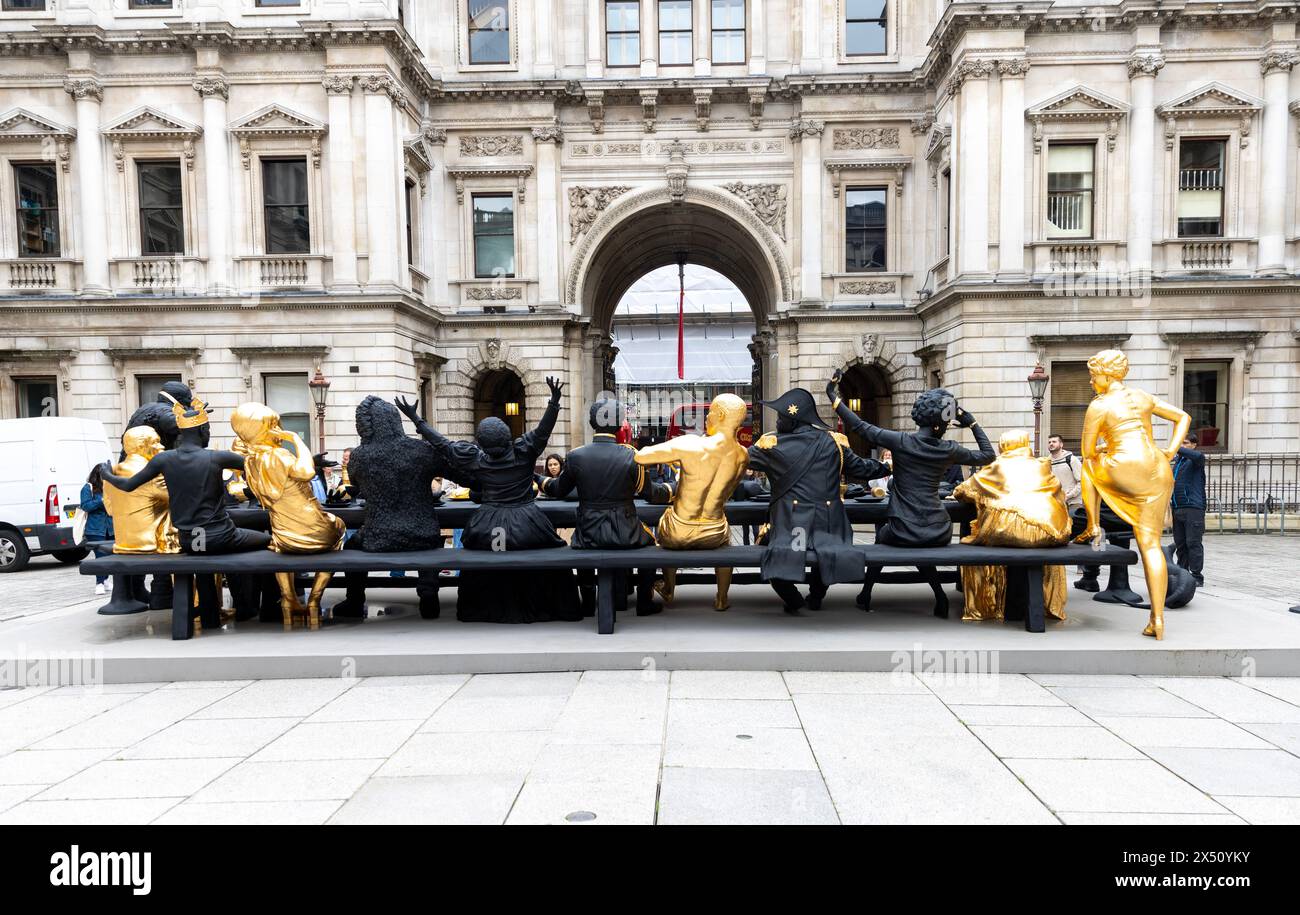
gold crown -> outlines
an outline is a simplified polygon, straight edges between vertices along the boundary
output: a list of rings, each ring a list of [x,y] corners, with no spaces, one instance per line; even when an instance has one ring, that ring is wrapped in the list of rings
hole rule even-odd
[[[191,406],[188,410],[178,401],[166,392],[162,392],[165,397],[172,402],[172,410],[177,422],[178,428],[183,430],[200,427],[209,423],[208,405],[196,397],[191,399]]]

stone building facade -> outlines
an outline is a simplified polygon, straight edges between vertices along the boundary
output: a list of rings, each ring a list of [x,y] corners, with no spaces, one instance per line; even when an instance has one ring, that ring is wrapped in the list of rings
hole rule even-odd
[[[1032,422],[1026,376],[1038,359],[1052,372],[1046,416],[1073,438],[1081,409],[1080,360],[1113,344],[1130,353],[1135,381],[1196,413],[1215,448],[1242,453],[1300,449],[1300,199],[1296,195],[1300,81],[1296,5],[1275,0],[972,3],[908,0],[0,0],[0,416],[25,415],[53,397],[59,411],[103,419],[113,435],[161,377],[182,377],[227,415],[241,400],[264,399],[296,415],[317,368],[330,380],[326,441],[334,451],[352,442],[351,409],[366,393],[418,393],[447,433],[464,436],[493,404],[482,385],[509,372],[522,383],[521,416],[540,415],[550,374],[569,383],[555,446],[568,449],[586,438],[584,402],[611,381],[610,325],[621,294],[642,274],[685,256],[732,279],[754,311],[755,382],[768,394],[799,384],[819,392],[833,368],[852,368],[868,414],[902,424],[917,390],[941,382],[993,431]]]

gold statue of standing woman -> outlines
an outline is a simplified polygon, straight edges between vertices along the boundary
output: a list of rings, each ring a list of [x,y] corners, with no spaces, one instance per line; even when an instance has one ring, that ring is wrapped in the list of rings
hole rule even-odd
[[[1190,414],[1154,396],[1122,384],[1129,371],[1128,357],[1115,349],[1096,353],[1087,363],[1095,396],[1086,412],[1081,441],[1081,456],[1083,460],[1082,496],[1087,515],[1087,527],[1075,542],[1097,542],[1104,535],[1098,519],[1102,500],[1130,526],[1141,556],[1151,604],[1150,619],[1142,634],[1162,640],[1164,631],[1163,613],[1169,576],[1161,542],[1165,514],[1173,490],[1172,462],[1190,426]],[[1152,427],[1153,415],[1175,423],[1170,445],[1162,450],[1155,443]]]

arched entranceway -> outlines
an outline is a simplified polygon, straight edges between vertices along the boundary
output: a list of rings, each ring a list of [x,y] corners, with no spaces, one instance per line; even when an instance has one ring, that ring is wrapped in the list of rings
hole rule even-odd
[[[588,322],[583,342],[585,394],[589,400],[604,388],[609,376],[612,319],[619,302],[632,284],[652,270],[675,263],[683,252],[689,263],[715,271],[734,283],[745,299],[756,324],[753,342],[755,400],[790,380],[779,370],[772,319],[792,301],[792,284],[785,243],[739,198],[716,189],[688,187],[682,197],[674,199],[666,186],[629,193],[615,200],[590,228],[575,251],[566,282],[566,297]]]
[[[474,420],[475,426],[485,418],[496,417],[505,421],[510,428],[512,436],[521,436],[526,429],[526,403],[524,382],[514,372],[507,369],[488,370],[478,378],[474,390]]]
[[[841,398],[858,416],[874,425],[888,427],[892,426],[892,393],[888,378],[880,368],[874,365],[856,364],[845,371],[840,387]],[[856,453],[866,456],[872,454],[872,447],[857,436],[850,434],[850,443]]]

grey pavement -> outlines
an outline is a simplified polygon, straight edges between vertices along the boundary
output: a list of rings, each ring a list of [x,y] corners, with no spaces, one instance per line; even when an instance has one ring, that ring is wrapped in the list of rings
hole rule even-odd
[[[133,684],[0,690],[0,823],[557,823],[688,824],[711,823],[1300,823],[1300,680],[1066,675],[995,675],[892,672],[620,671]]]

